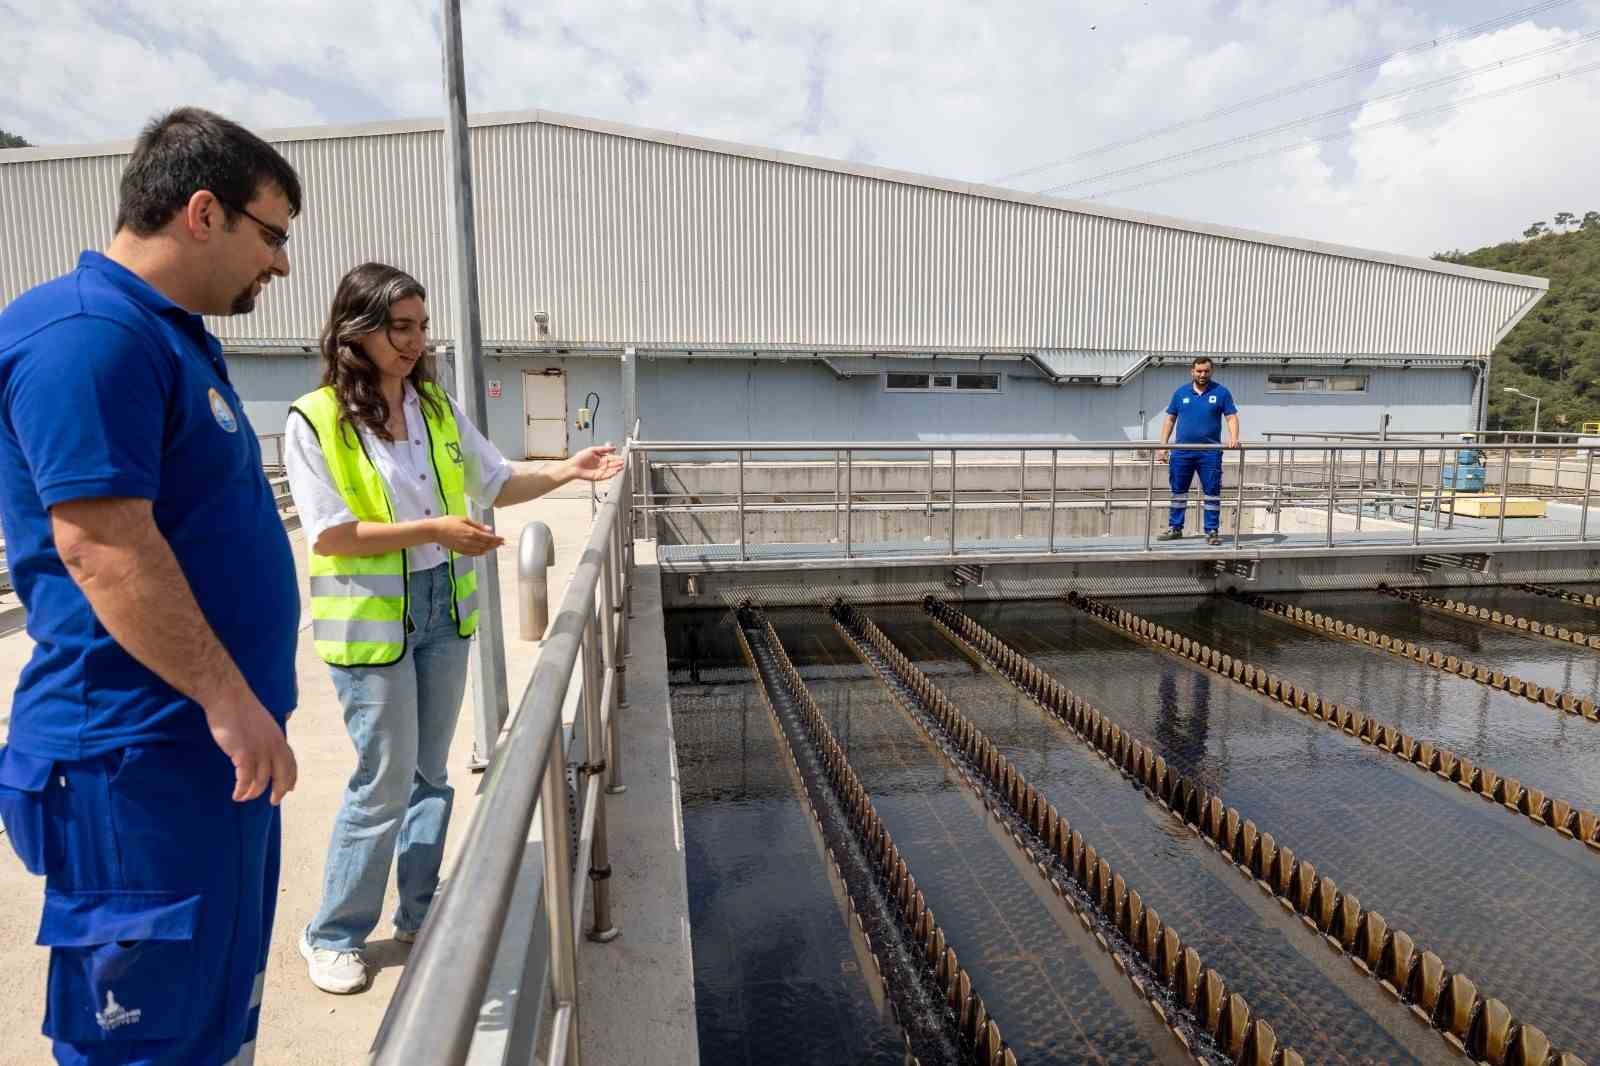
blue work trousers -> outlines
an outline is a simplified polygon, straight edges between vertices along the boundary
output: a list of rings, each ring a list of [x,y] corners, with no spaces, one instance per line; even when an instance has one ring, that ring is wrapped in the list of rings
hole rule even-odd
[[[79,1066],[245,1066],[252,1061],[276,901],[280,859],[280,812],[264,796],[242,804],[231,799],[236,777],[229,759],[212,744],[148,744],[78,761],[51,760],[0,747],[0,808],[11,844],[28,870],[45,877],[45,899],[37,943],[50,949],[43,1033],[52,1039],[56,1062]]]
[[[1195,473],[1199,474],[1203,495],[1203,530],[1208,534],[1218,532],[1220,525],[1220,502],[1223,474],[1222,453],[1218,451],[1197,451],[1173,450],[1170,457],[1169,476],[1172,498],[1169,520],[1169,528],[1182,531],[1188,495]]]
[[[325,868],[322,904],[305,935],[312,946],[342,951],[361,949],[379,921],[391,866],[395,864],[399,898],[393,924],[412,933],[420,928],[436,892],[454,793],[447,781],[447,757],[464,696],[470,641],[461,637],[451,608],[454,592],[448,563],[428,570],[411,573],[408,580],[408,640],[403,659],[389,666],[330,668],[358,760],[335,821]]]

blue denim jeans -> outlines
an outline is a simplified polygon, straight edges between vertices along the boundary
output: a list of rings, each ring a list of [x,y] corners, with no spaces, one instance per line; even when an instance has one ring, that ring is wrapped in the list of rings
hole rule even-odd
[[[447,755],[463,699],[470,641],[459,637],[451,606],[453,593],[448,564],[409,574],[408,642],[401,661],[384,667],[330,667],[358,759],[336,818],[326,865],[322,903],[306,934],[312,946],[337,950],[359,950],[379,921],[391,863],[398,850],[397,875],[399,901],[393,924],[407,931],[421,926],[436,891],[453,796],[446,772]]]

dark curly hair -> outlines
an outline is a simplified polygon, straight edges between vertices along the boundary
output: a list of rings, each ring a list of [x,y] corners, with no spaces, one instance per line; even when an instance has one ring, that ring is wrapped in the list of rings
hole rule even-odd
[[[387,427],[391,411],[381,390],[379,370],[357,343],[359,338],[389,327],[394,303],[413,296],[426,300],[426,290],[415,278],[400,269],[384,264],[369,261],[352,269],[340,280],[320,342],[323,363],[323,385],[333,387],[338,402],[341,422],[367,428],[384,441],[394,440]],[[424,385],[435,385],[431,356],[426,355],[415,364],[408,377],[429,415],[441,417],[440,400]]]

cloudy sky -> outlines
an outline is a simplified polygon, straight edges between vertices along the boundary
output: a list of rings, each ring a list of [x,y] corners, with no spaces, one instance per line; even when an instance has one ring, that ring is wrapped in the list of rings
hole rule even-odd
[[[1600,0],[966,0],[831,0],[524,3],[464,0],[469,100],[473,111],[542,108],[958,178],[1004,183],[1186,217],[1416,254],[1514,239],[1531,220],[1599,208]],[[257,5],[178,0],[0,0],[0,126],[42,145],[130,138],[149,115],[179,103],[202,103],[262,129],[442,114],[437,4],[406,0],[287,0]],[[1186,121],[1267,94],[1276,98],[1208,121]],[[1237,144],[1134,170],[1141,164],[1237,138]],[[1279,91],[1354,67],[1363,68],[1299,92]],[[1575,73],[1521,91],[1497,92],[1570,70]],[[1213,170],[1204,167],[1249,155],[1260,158]],[[1182,129],[1145,139],[1146,132],[1181,123]]]

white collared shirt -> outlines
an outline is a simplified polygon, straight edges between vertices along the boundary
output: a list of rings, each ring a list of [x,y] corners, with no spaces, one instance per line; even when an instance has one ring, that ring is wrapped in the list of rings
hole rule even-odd
[[[423,520],[444,514],[429,444],[429,439],[418,396],[408,381],[404,389],[404,407],[407,429],[406,439],[385,442],[363,426],[358,431],[384,484],[396,522]],[[331,475],[317,435],[306,419],[291,412],[285,430],[285,463],[290,489],[308,544],[313,545],[325,530],[356,521]],[[482,506],[491,507],[514,468],[460,411],[451,399],[462,448],[466,494]],[[438,544],[430,543],[407,549],[408,571],[428,570],[449,560],[447,551]]]

